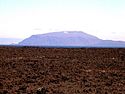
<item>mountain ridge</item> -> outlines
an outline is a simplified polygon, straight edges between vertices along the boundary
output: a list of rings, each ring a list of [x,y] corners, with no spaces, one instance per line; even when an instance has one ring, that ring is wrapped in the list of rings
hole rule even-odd
[[[85,46],[92,47],[125,47],[125,43],[124,41],[120,41],[104,40],[98,38],[98,37],[85,33],[81,31],[62,31],[58,32],[54,32],[42,34],[39,34],[33,35],[28,38],[27,38],[17,44],[24,46],[52,46],[57,47],[55,46],[59,47],[72,46],[76,47],[74,46],[87,47]]]

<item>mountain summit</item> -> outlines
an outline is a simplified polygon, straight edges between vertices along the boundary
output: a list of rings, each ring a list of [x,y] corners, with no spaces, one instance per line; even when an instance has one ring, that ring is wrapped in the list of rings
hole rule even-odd
[[[68,47],[66,46],[71,47],[125,47],[125,42],[120,41],[104,40],[98,38],[89,34],[85,33],[81,31],[63,31],[61,32],[55,32],[43,34],[33,35],[31,37],[27,38],[20,42],[19,41],[19,45],[26,46],[43,46],[47,47],[45,46],[54,47]]]

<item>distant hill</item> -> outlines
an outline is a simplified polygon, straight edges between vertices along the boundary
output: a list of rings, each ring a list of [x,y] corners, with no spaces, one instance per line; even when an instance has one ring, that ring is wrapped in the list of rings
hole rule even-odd
[[[14,38],[0,38],[0,45],[4,45],[17,44],[24,39]]]
[[[63,31],[61,32],[55,32],[43,34],[33,35],[31,37],[27,38],[20,42],[19,41],[19,45],[24,46],[43,46],[58,47],[125,47],[125,42],[121,41],[104,40],[98,38],[92,35],[84,33],[85,32],[77,31]]]

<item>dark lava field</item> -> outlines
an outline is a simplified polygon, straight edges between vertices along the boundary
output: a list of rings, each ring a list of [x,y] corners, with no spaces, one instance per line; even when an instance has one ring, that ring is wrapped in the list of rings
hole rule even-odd
[[[1,46],[0,49],[0,94],[125,94],[125,49],[123,48],[49,48],[27,47],[5,47]]]

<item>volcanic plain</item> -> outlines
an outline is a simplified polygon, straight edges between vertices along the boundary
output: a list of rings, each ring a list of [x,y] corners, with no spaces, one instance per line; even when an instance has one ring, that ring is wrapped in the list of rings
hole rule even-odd
[[[29,47],[13,47],[1,46],[0,49],[0,94],[125,94],[125,49],[123,48],[51,48]]]

